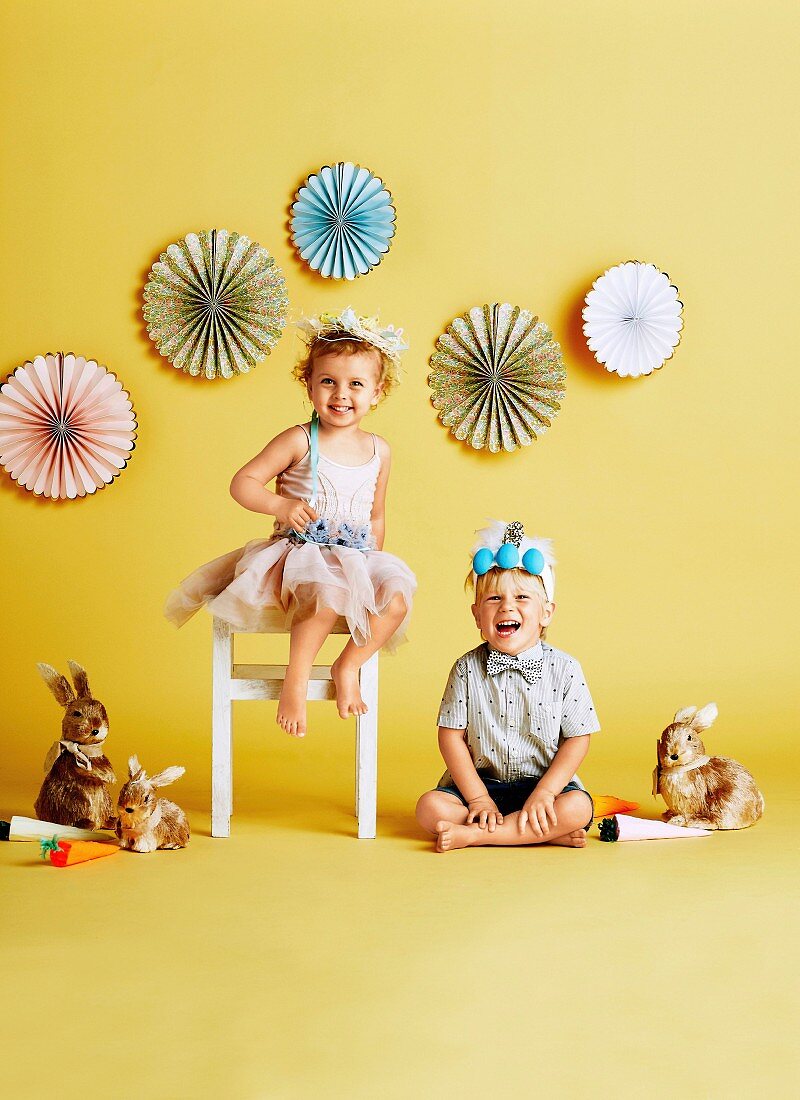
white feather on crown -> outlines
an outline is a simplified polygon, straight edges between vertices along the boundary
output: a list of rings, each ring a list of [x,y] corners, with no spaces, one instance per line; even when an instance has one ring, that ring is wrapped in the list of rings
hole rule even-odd
[[[523,534],[518,547],[521,560],[527,550],[536,549],[542,554],[545,564],[541,576],[549,602],[553,602],[555,587],[555,576],[554,567],[556,563],[551,539],[539,537],[531,538]],[[487,548],[495,555],[505,540],[506,531],[509,525],[506,521],[490,520],[488,526],[475,532],[478,539],[473,546],[470,555],[471,562],[479,549]]]

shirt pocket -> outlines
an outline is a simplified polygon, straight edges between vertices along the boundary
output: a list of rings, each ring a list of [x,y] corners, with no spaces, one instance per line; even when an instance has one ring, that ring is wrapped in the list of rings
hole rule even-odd
[[[553,750],[557,747],[560,733],[559,729],[547,723],[541,723],[538,727],[535,724],[530,726],[527,731],[527,737],[538,746],[546,750]]]

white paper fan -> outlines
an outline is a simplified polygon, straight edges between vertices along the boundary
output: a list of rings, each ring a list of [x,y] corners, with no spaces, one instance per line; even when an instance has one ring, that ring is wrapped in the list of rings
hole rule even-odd
[[[598,362],[621,377],[637,377],[650,374],[670,358],[680,339],[683,303],[679,301],[677,288],[671,285],[668,277],[652,264],[630,261],[612,268],[594,282],[593,287],[586,296],[583,314],[585,337]]]

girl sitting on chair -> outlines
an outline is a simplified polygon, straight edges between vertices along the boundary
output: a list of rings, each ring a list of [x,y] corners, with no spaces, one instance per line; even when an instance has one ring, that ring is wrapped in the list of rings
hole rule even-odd
[[[285,429],[235,474],[230,493],[246,509],[276,517],[271,538],[253,540],[197,569],[169,596],[164,612],[178,627],[203,606],[238,630],[259,631],[279,608],[290,633],[290,659],[277,710],[277,723],[291,736],[305,736],[307,684],[314,659],[338,618],[345,617],[351,636],[331,670],[342,719],[367,712],[359,690],[358,670],[381,646],[393,651],[404,637],[417,580],[404,561],[384,551],[385,503],[390,466],[390,449],[385,439],[360,429],[361,420],[397,384],[400,353],[406,349],[401,330],[379,328],[376,318],[359,317],[349,308],[337,317],[325,313],[299,324],[307,349],[294,374],[305,387],[314,409],[310,422]],[[275,492],[265,488],[275,479]]]

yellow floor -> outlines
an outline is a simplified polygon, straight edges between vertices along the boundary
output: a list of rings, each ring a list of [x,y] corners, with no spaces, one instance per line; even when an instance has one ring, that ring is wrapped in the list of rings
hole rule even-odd
[[[1,848],[4,1039],[10,1049],[0,1071],[3,1096],[15,1098],[102,1095],[206,1098],[361,1098],[497,1096],[511,1089],[558,1097],[783,1097],[797,1094],[797,796],[791,788],[762,775],[769,813],[754,830],[693,841],[606,845],[593,838],[585,850],[483,850],[434,855],[413,824],[410,810],[434,756],[420,762],[395,743],[384,749],[378,841],[356,841],[349,807],[350,742],[323,731],[316,744],[245,738],[237,759],[237,806],[230,840],[211,840],[199,788],[192,797],[194,836],[188,850],[145,857],[126,854],[63,872],[37,862],[33,845],[7,844]],[[644,785],[629,775],[615,790],[655,810]],[[590,773],[598,794],[611,780],[599,757]],[[23,809],[24,794],[10,800],[4,790],[0,816]]]

